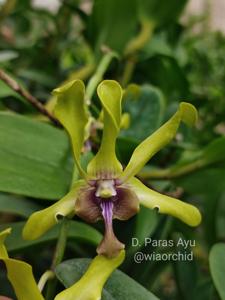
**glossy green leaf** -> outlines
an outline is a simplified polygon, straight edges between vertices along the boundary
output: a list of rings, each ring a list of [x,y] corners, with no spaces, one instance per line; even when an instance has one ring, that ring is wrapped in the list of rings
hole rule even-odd
[[[225,264],[225,255],[224,257],[225,249],[225,244],[223,243],[218,243],[213,246],[210,252],[209,261],[211,274],[216,288],[219,294],[221,299],[224,300],[225,298],[225,288],[224,284]]]
[[[61,198],[68,190],[71,179],[72,167],[72,163],[70,153],[70,146],[67,138],[62,131],[51,126],[22,116],[6,113],[0,113],[0,191],[9,192],[38,198],[51,199]]]
[[[195,124],[197,119],[197,112],[194,106],[185,102],[179,104],[179,108],[175,114],[162,126],[156,131],[142,142],[134,151],[129,162],[122,175],[122,180],[125,181],[129,178],[137,174],[144,166],[149,160],[152,156],[168,144],[174,137],[176,133],[181,122],[183,122],[190,126]]]
[[[138,2],[138,4],[140,12],[141,17],[148,18],[152,20],[158,25],[164,25],[169,22],[174,21],[175,21],[183,9],[185,5],[187,2],[187,0],[170,0],[169,2],[165,0],[160,1],[154,0],[143,0]]]
[[[60,224],[58,224],[41,237],[35,240],[27,241],[22,238],[22,232],[25,222],[17,222],[15,223],[8,223],[0,226],[0,230],[3,230],[9,227],[12,227],[12,232],[10,236],[6,239],[6,244],[8,251],[17,252],[22,250],[31,248],[41,244],[45,244],[57,240],[60,230]],[[85,242],[94,246],[97,246],[100,242],[102,238],[102,234],[89,225],[81,222],[75,221],[69,221],[68,240],[76,240]]]
[[[221,137],[212,141],[207,147],[202,150],[202,159],[205,163],[205,165],[211,164],[214,163],[225,160],[225,154],[224,156],[225,150],[225,137]]]
[[[0,98],[10,97],[11,96],[18,99],[22,101],[24,101],[23,97],[21,96],[10,88],[8,85],[1,80],[0,81]]]
[[[3,213],[8,213],[18,215],[26,218],[28,217],[34,212],[41,209],[43,208],[39,205],[33,202],[32,200],[20,197],[18,197],[6,194],[0,193],[0,212]]]
[[[157,300],[158,298],[151,293],[142,286],[127,275],[120,271],[116,269],[111,276],[103,289],[102,300],[129,300],[133,299],[146,300]],[[57,266],[56,270],[56,274],[60,281],[67,287],[71,286],[73,283],[78,281],[85,272],[92,261],[89,259],[74,259],[70,260],[64,262]],[[101,274],[101,272],[97,274]]]
[[[148,85],[139,86],[131,84],[127,89],[123,97],[123,111],[129,113],[130,119],[130,126],[126,129],[121,132],[123,136],[139,142],[147,137],[152,133],[160,126],[162,122],[165,104],[165,100],[160,90],[152,86]]]
[[[184,151],[181,157],[177,163],[173,165],[169,168],[165,170],[160,171],[170,178],[174,178],[179,177],[198,170],[209,165],[220,162],[225,161],[225,155],[224,157],[225,147],[225,137],[219,137],[214,140],[205,147],[199,150],[195,151]]]
[[[159,193],[146,187],[141,181],[136,178],[132,178],[129,182],[137,195],[142,205],[151,209],[158,209],[159,213],[168,214],[173,216],[179,219],[184,222],[190,226],[198,226],[201,221],[201,215],[198,209],[192,205],[189,204],[168,196]]]
[[[224,228],[223,224],[224,216],[221,205],[219,206],[220,202],[224,201],[222,195],[224,194],[225,186],[225,180],[224,182],[225,174],[224,165],[221,165],[221,168],[207,168],[200,170],[194,172],[181,177],[174,180],[175,184],[181,187],[188,194],[190,199],[194,199],[199,202],[204,206],[203,215],[203,224],[204,228],[205,238],[209,246],[212,246],[218,239],[219,232],[221,237],[225,237],[224,232]],[[218,227],[220,221],[223,228]],[[220,218],[218,218],[218,213],[222,214]]]
[[[116,139],[120,131],[121,117],[122,88],[120,86],[116,81],[110,80],[106,80],[98,85],[97,92],[99,97],[103,108],[104,117],[103,121],[104,125],[103,134],[101,144],[98,152],[88,165],[88,175],[92,176],[95,178],[101,177],[103,175],[107,176],[107,174],[112,178],[122,171],[122,167],[117,158],[115,152],[115,147]]]
[[[69,192],[63,198],[52,205],[42,210],[33,213],[29,218],[24,227],[23,232],[23,238],[27,240],[31,240],[39,238],[41,236],[59,222],[59,218],[68,216],[75,213],[75,204],[80,188],[86,183],[82,180],[76,182]]]
[[[197,264],[194,256],[193,259],[194,260],[190,260],[186,261],[181,259],[174,262],[174,268],[176,279],[179,289],[179,297],[185,300],[189,300],[198,299],[196,296],[197,287],[198,283],[198,271]],[[174,252],[177,253],[178,251],[184,255],[190,255],[194,249],[194,246],[191,250],[190,246],[186,247],[185,247],[181,245],[177,247],[175,247]],[[174,241],[176,245],[180,239],[184,240],[188,240],[188,237],[179,232],[172,235]]]
[[[158,87],[163,93],[169,101],[169,103],[174,103],[175,99],[177,102],[180,97],[184,98],[189,97],[189,84],[183,70],[176,59],[174,57],[158,53],[152,57],[150,52],[150,57],[139,62],[138,71],[140,77],[141,75],[141,81],[145,82],[147,78],[153,85]],[[147,56],[147,53],[144,53],[145,57]]]
[[[116,0],[99,0],[94,2],[94,4],[91,16],[90,16],[88,25],[89,37],[96,50],[99,51],[102,45],[106,45],[112,49],[117,51],[122,52],[127,43],[132,37],[138,24],[136,0],[122,0],[124,1]]]
[[[5,263],[7,271],[7,276],[13,287],[18,300],[44,300],[44,299],[39,290],[34,278],[32,271],[32,267],[28,264],[22,261],[17,260],[9,258],[4,246],[5,239],[10,232],[10,229],[6,229],[5,231],[0,233],[0,259]]]
[[[53,94],[57,96],[57,101],[56,105],[54,109],[54,113],[58,120],[60,121],[67,131],[70,137],[73,149],[76,164],[81,174],[85,177],[85,174],[80,164],[80,156],[84,141],[85,137],[85,128],[87,124],[88,120],[88,114],[84,96],[85,96],[85,87],[82,81],[78,80],[74,80],[54,90]]]

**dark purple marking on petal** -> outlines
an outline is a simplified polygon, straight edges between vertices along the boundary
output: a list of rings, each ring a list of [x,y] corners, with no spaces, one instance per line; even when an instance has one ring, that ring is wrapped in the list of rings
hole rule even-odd
[[[80,194],[79,192],[78,198],[75,204],[75,213],[81,218],[90,223],[94,223],[99,220],[102,219],[102,216],[100,204],[100,199],[96,199],[95,193],[96,189],[95,187],[86,186],[85,188],[81,189]]]

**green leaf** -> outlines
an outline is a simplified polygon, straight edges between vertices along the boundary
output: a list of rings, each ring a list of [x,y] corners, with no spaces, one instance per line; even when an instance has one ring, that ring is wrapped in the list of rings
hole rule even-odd
[[[203,224],[205,228],[204,232],[205,234],[205,239],[210,246],[217,240],[218,236],[218,227],[217,227],[219,208],[218,210],[219,201],[222,201],[221,196],[224,192],[225,188],[225,183],[224,179],[225,175],[225,170],[222,164],[221,168],[208,168],[194,172],[185,176],[178,178],[174,180],[176,185],[182,187],[186,193],[190,194],[193,203],[193,198],[204,205],[203,214]],[[224,227],[222,231],[224,234]]]
[[[0,113],[0,191],[9,192],[38,198],[51,199],[61,198],[68,190],[71,181],[72,171],[72,162],[70,152],[70,147],[67,136],[62,131],[51,126],[22,116],[6,113]]]
[[[146,81],[146,78],[155,86],[159,87],[163,92],[167,99],[172,102],[176,99],[189,97],[189,84],[183,70],[180,66],[175,58],[170,56],[158,54],[151,57],[140,62],[138,66],[138,73],[141,78],[138,80]]]
[[[206,165],[214,163],[225,160],[225,154],[224,156],[225,150],[225,137],[220,137],[211,142],[202,152],[202,158],[205,162]]]
[[[225,300],[225,288],[224,284],[225,264],[225,254],[224,256],[225,250],[225,244],[221,243],[218,243],[213,246],[210,252],[209,259],[210,269],[214,284],[222,300]]]
[[[137,86],[132,84],[127,89],[123,98],[124,106],[124,112],[129,113],[130,117],[130,124],[129,128],[123,131],[122,134],[124,137],[132,139],[139,142],[150,135],[152,133],[161,125],[162,121],[165,103],[165,100],[160,90],[150,85]]]
[[[36,245],[43,244],[53,241],[57,239],[60,231],[60,224],[57,225],[52,229],[45,234],[41,238],[31,241],[27,241],[22,238],[22,232],[25,222],[18,222],[14,223],[9,223],[0,225],[0,231],[10,227],[13,229],[11,235],[7,238],[6,243],[7,250],[15,252],[32,247],[35,247]],[[93,228],[89,225],[81,222],[75,221],[70,221],[69,228],[68,238],[72,240],[76,240],[83,241],[92,245],[96,246],[101,242],[102,236],[97,230]]]
[[[225,137],[221,137],[214,140],[208,145],[200,150],[194,151],[187,150],[183,152],[181,157],[176,163],[166,170],[162,170],[163,173],[169,177],[172,178],[178,177],[187,173],[192,172],[212,164],[224,161],[225,159],[224,153],[225,151]]]
[[[97,0],[99,1],[94,1],[94,5],[92,13],[89,19],[88,29],[89,33],[89,38],[97,51],[99,51],[102,45],[106,45],[112,49],[121,52],[124,48],[126,44],[131,38],[135,32],[136,26],[138,25],[136,0]]]
[[[117,269],[111,276],[105,286],[103,292],[102,300],[128,300],[132,299],[147,300],[157,300],[158,298],[148,291],[142,286],[127,275]],[[63,283],[65,287],[70,287],[73,283],[78,281],[85,272],[91,262],[91,259],[73,259],[64,262],[57,266],[56,270],[56,274],[59,280]]]
[[[28,217],[34,212],[43,208],[39,205],[35,203],[29,199],[18,197],[1,193],[0,194],[0,209],[1,213],[8,213],[18,215],[26,218],[27,217]]]
[[[196,293],[198,281],[198,272],[197,265],[195,259],[194,259],[190,261],[186,261],[181,259],[174,262],[174,268],[176,279],[177,284],[179,289],[179,294],[181,299],[188,300],[199,299],[197,298],[196,297]],[[191,251],[190,247],[185,247],[180,245],[175,247],[174,252],[178,254],[178,251],[184,255],[191,254],[192,249]],[[179,239],[186,240],[184,239],[188,240],[188,237],[185,236],[181,233],[176,232],[176,233],[172,236],[176,246],[179,240]]]
[[[1,80],[0,81],[0,98],[3,98],[11,96],[20,100],[24,102],[24,101],[23,97],[19,95],[19,94],[14,91],[7,85]]]
[[[143,0],[138,2],[139,6],[140,13],[142,17],[148,18],[155,22],[158,26],[164,25],[169,22],[176,20],[176,19],[180,14],[184,7],[187,2],[187,0],[170,0],[169,2],[165,0],[160,1],[156,0]]]

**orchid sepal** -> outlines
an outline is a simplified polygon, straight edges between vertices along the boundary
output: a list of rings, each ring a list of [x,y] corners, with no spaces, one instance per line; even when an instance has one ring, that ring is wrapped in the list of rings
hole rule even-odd
[[[194,227],[199,225],[201,221],[201,215],[198,209],[194,206],[177,199],[168,196],[155,191],[151,189],[144,185],[141,181],[134,177],[129,180],[129,182],[133,190],[137,195],[139,199],[140,204],[150,209],[157,209],[159,213],[166,214],[170,215],[179,219],[183,222],[190,226]]]
[[[68,194],[66,194],[63,198],[47,208],[40,211],[35,212],[30,216],[23,229],[23,238],[27,240],[33,240],[38,238],[41,236],[55,225],[57,224],[60,217],[65,217],[71,214],[75,214],[75,203],[77,199],[79,191],[82,186],[86,184],[84,180],[80,180],[75,183],[71,189]]]
[[[101,298],[103,288],[105,283],[115,269],[124,261],[125,257],[125,252],[126,251],[122,250],[117,257],[112,258],[108,258],[102,255],[96,256],[92,261],[85,274],[81,278],[80,280],[70,287],[57,295],[54,300],[100,300]]]

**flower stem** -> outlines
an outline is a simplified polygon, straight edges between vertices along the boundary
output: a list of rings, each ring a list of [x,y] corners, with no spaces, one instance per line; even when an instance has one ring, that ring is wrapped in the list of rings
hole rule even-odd
[[[53,277],[55,276],[53,271],[49,270],[47,270],[41,277],[38,283],[38,287],[40,291],[41,292],[42,292],[48,280],[55,278]]]
[[[49,112],[41,102],[32,95],[25,89],[20,85],[11,77],[7,74],[4,70],[0,69],[0,80],[4,81],[9,87],[26,100],[40,112],[47,117],[48,117],[48,119],[52,121],[52,123],[58,126],[60,126],[60,125],[57,119],[53,116],[51,112]]]
[[[124,54],[127,58],[127,59],[121,81],[122,86],[124,87],[128,84],[131,79],[133,73],[137,62],[138,61],[137,56],[138,51],[142,49],[145,45],[148,40],[150,40],[153,34],[155,28],[155,24],[151,21],[147,19],[142,19],[141,22],[141,29],[138,35],[130,41],[125,49]]]
[[[69,225],[69,221],[67,218],[63,218],[63,219],[61,222],[61,226],[59,235],[57,243],[55,252],[52,263],[51,268],[52,271],[54,271],[55,267],[62,261],[66,247],[67,235]],[[46,296],[46,300],[51,300],[53,299],[57,283],[57,279],[54,275],[54,277],[51,281],[50,279],[47,289]]]
[[[208,164],[203,160],[199,159],[191,163],[183,165],[184,166],[176,166],[162,170],[161,169],[151,170],[144,170],[138,174],[141,179],[168,179],[177,178],[195,171],[202,168],[206,166]]]

